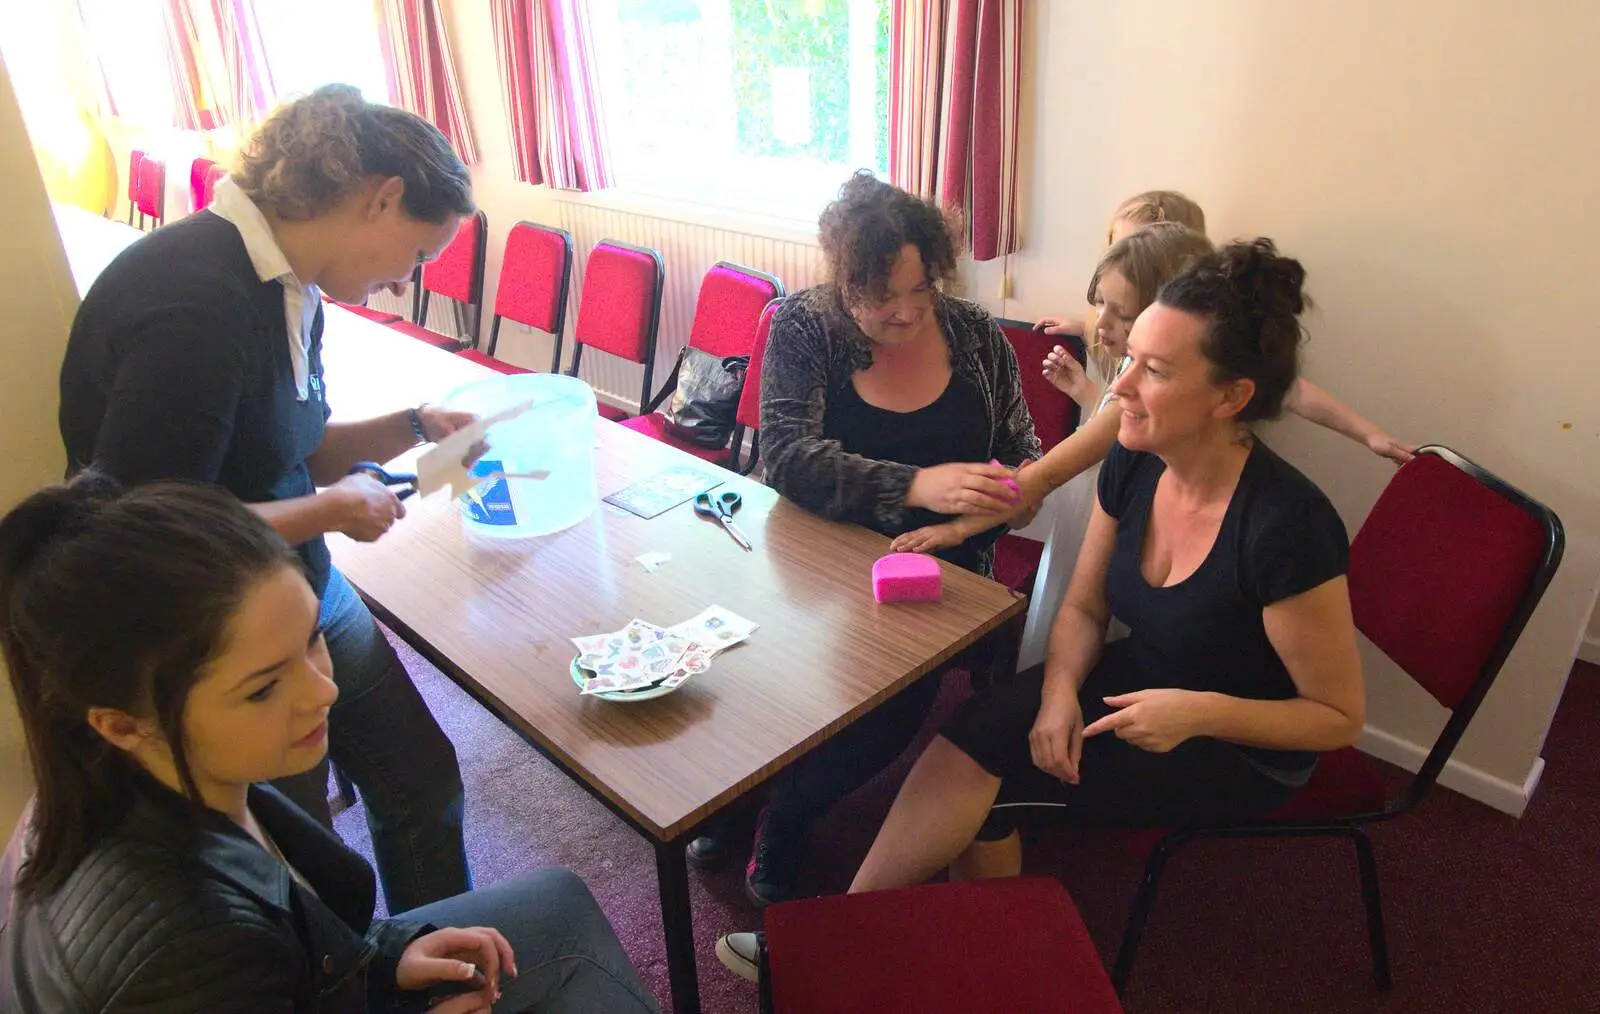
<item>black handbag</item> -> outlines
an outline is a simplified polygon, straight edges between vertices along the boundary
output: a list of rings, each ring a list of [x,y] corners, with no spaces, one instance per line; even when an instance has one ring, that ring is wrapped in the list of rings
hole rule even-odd
[[[682,350],[677,368],[677,383],[666,412],[667,431],[677,439],[710,449],[727,447],[736,422],[736,413],[749,363],[749,356],[719,357],[700,349],[687,347]]]

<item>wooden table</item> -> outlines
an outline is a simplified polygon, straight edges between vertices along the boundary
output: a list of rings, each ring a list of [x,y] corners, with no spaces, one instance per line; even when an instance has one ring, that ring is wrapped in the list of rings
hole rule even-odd
[[[453,502],[440,495],[410,503],[408,517],[378,543],[364,544],[330,536],[334,559],[383,621],[654,844],[675,1010],[699,1010],[684,845],[697,827],[890,696],[1021,611],[1022,601],[993,582],[945,565],[942,603],[878,606],[870,595],[870,565],[887,551],[887,539],[861,528],[831,523],[794,506],[758,482],[716,468],[603,419],[597,430],[598,493],[603,495],[672,466],[695,462],[745,496],[737,521],[755,545],[749,554],[685,504],[648,521],[605,504],[573,528],[536,539],[507,542],[467,534]],[[619,629],[635,616],[666,627],[716,603],[761,625],[748,642],[718,656],[712,668],[667,697],[628,705],[580,697],[570,677],[571,636]],[[325,365],[335,418],[353,418],[416,403],[488,372],[333,307],[327,317]],[[647,551],[666,551],[672,560],[648,574],[634,558]]]
[[[110,261],[125,248],[145,234],[121,221],[109,219],[70,204],[52,203],[52,209],[80,298]]]

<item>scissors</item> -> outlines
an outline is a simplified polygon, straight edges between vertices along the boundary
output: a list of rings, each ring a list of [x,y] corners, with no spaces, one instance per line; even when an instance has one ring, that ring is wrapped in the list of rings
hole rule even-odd
[[[417,475],[412,473],[391,473],[375,462],[367,461],[358,463],[350,468],[349,474],[367,474],[386,486],[405,486],[395,492],[397,499],[403,500],[417,492]]]
[[[752,544],[733,521],[733,515],[742,504],[742,497],[738,492],[726,491],[715,497],[707,492],[698,493],[694,499],[694,509],[697,514],[717,521],[741,548],[747,551],[752,551]]]

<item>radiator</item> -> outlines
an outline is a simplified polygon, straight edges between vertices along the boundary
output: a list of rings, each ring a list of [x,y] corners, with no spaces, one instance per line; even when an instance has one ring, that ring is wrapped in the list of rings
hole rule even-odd
[[[571,337],[580,299],[588,253],[599,241],[607,239],[654,248],[662,254],[665,276],[653,380],[658,389],[686,342],[694,311],[698,287],[704,274],[718,261],[727,261],[767,272],[780,279],[791,293],[822,281],[823,274],[819,251],[814,242],[800,242],[729,229],[706,226],[637,212],[604,208],[577,201],[557,199],[559,225],[574,236],[574,265],[566,334]],[[583,357],[580,373],[605,399],[634,410],[638,405],[643,367],[590,349]]]

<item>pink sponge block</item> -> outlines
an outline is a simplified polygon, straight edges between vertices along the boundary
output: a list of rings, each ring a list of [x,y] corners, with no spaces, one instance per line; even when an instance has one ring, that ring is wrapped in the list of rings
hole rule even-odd
[[[874,564],[872,572],[873,595],[877,602],[940,601],[942,593],[942,583],[939,565],[932,557],[914,553],[893,553],[880,558]]]
[[[998,480],[1010,489],[1014,500],[1020,497],[1020,488],[1015,479],[1011,477]],[[991,459],[990,464],[1001,467],[1006,467],[997,459]]]

